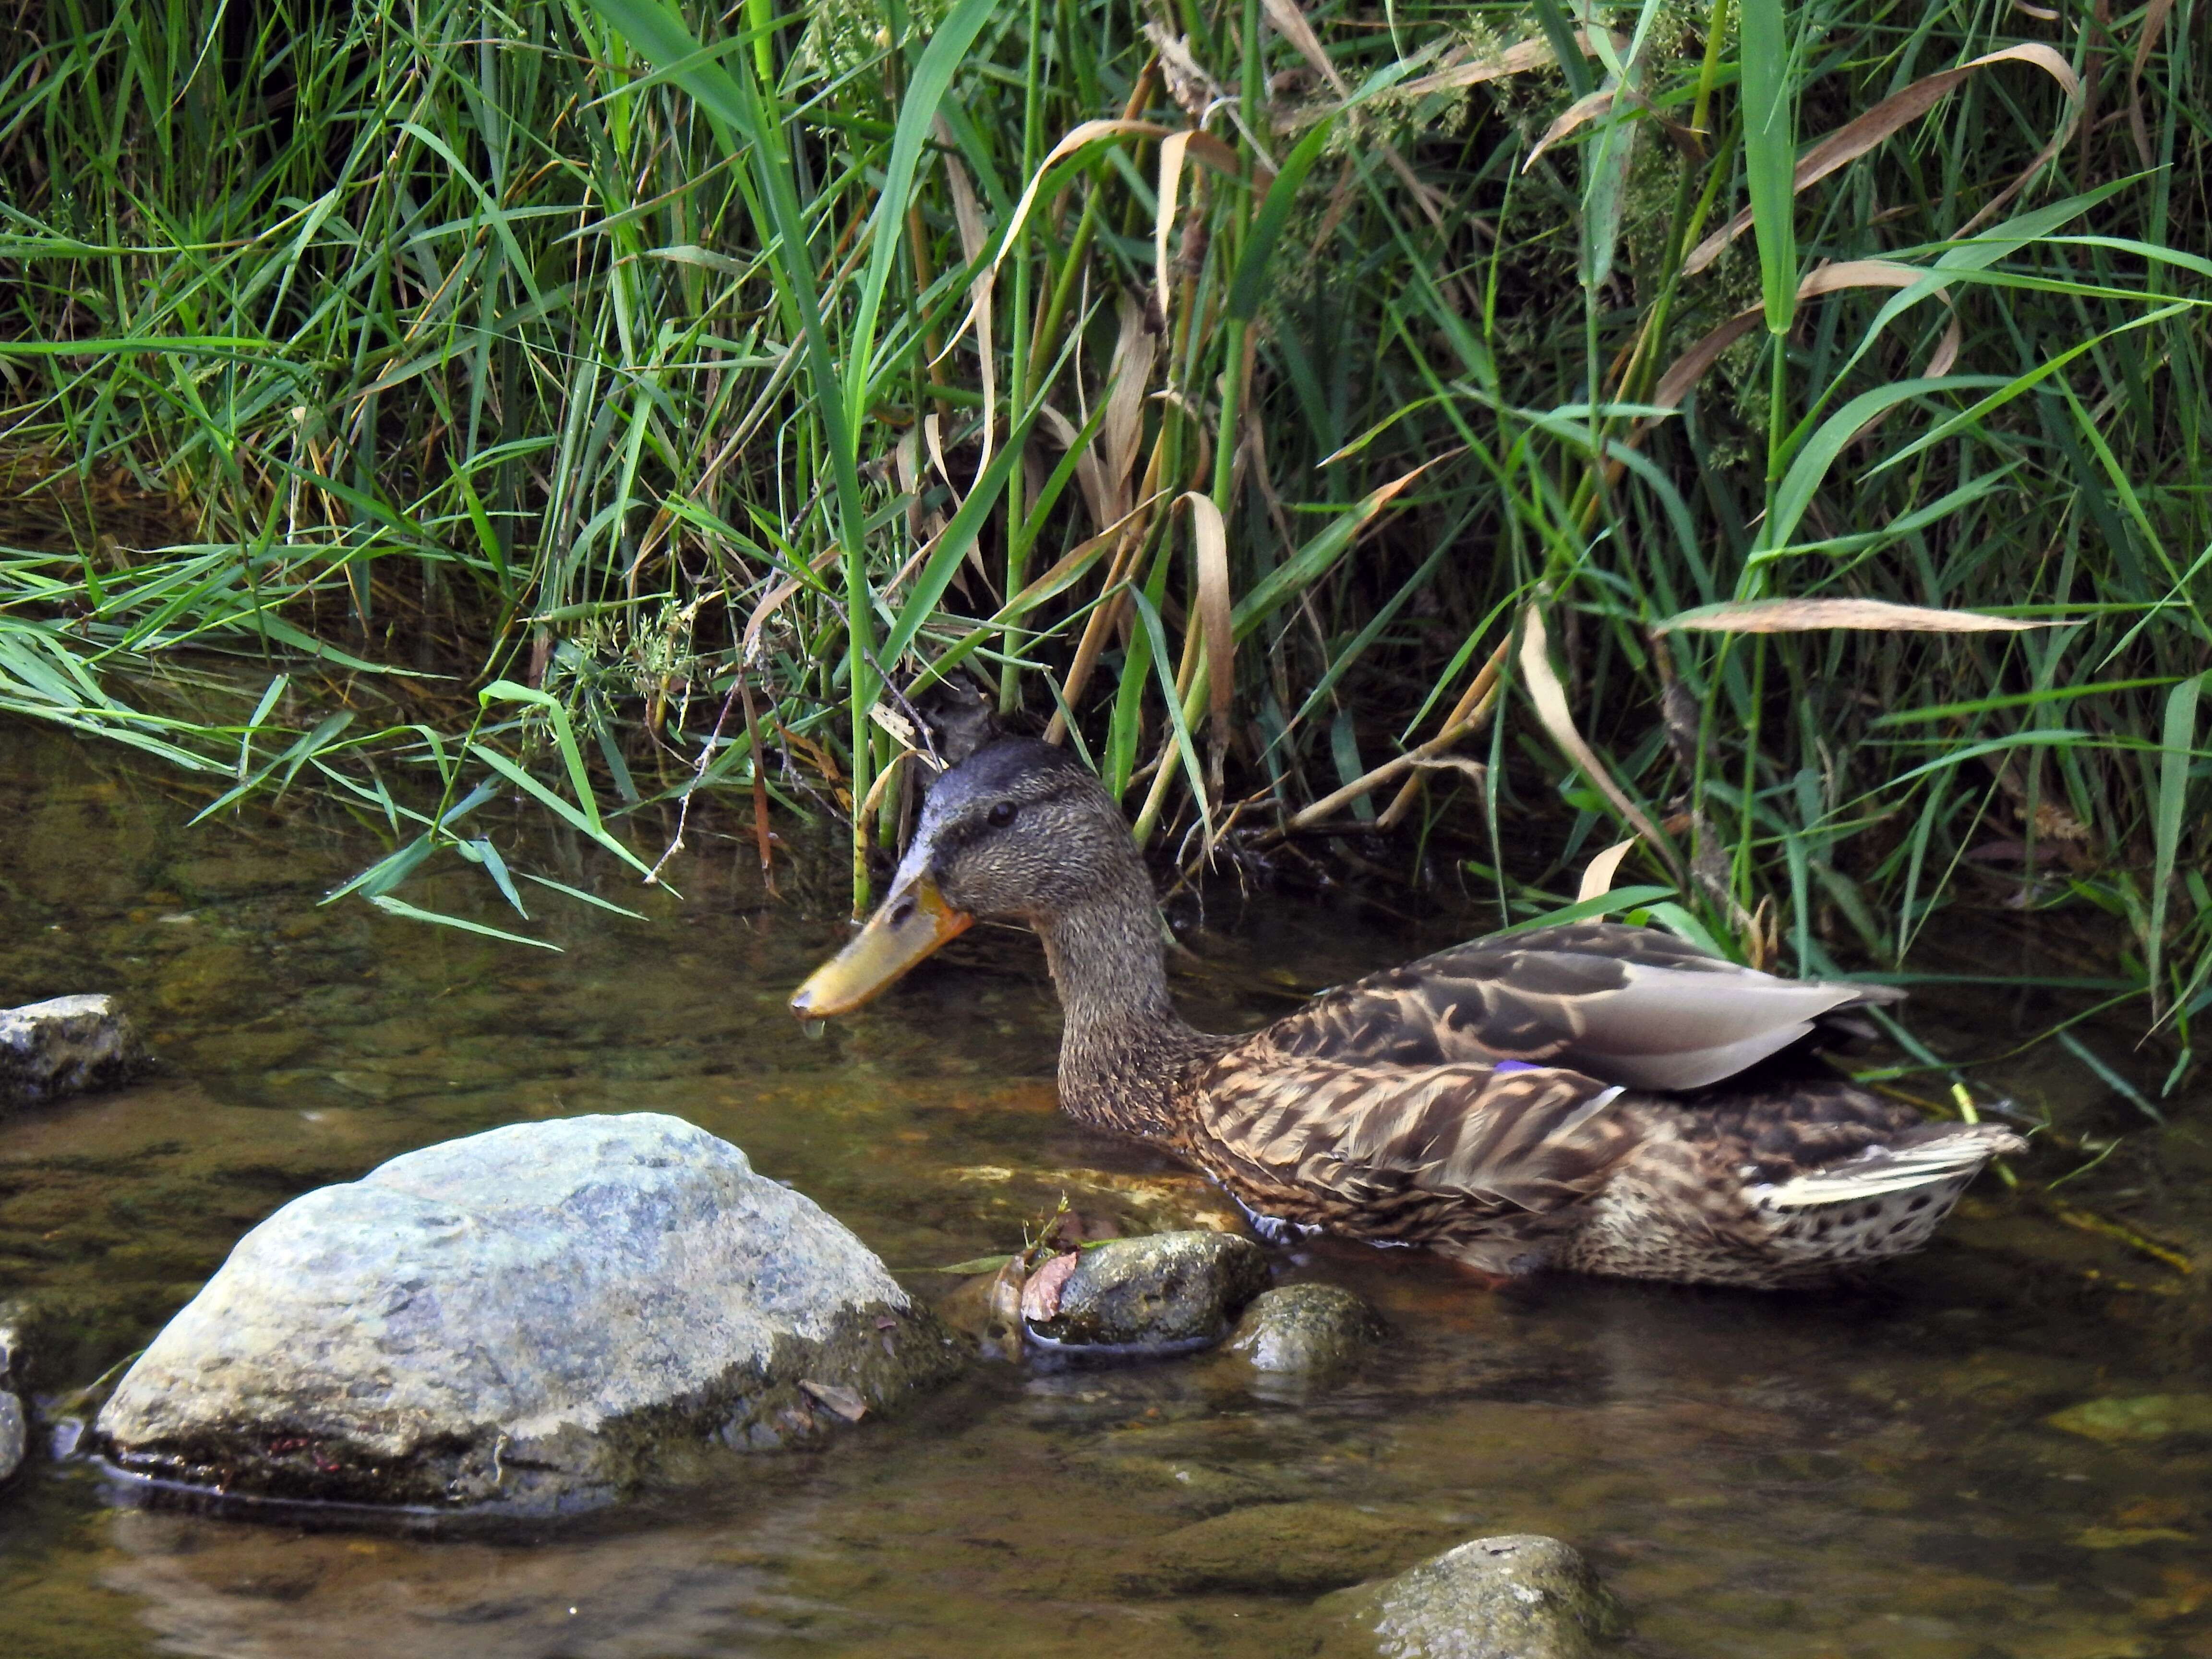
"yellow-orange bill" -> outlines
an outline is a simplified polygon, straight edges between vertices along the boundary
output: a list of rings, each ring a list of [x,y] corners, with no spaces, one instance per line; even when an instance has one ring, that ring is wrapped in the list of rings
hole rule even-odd
[[[892,893],[846,947],[816,971],[795,994],[789,1006],[796,1016],[811,1020],[846,1013],[863,1006],[921,960],[972,925],[974,916],[949,906],[933,879],[923,874]]]

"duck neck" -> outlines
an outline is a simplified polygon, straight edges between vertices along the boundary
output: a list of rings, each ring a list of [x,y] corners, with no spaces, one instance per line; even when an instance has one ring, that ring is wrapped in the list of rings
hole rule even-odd
[[[1176,1013],[1167,987],[1159,915],[1148,879],[1138,866],[1114,890],[1043,921],[1038,927],[1066,1019],[1058,1075],[1062,1105],[1081,1121],[1153,1139],[1170,1138],[1173,1127],[1171,1103],[1176,1086],[1195,1061],[1217,1051],[1220,1044],[1188,1027]]]

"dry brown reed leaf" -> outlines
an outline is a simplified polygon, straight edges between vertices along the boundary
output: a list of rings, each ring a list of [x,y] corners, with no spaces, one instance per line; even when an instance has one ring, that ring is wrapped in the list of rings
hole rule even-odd
[[[750,614],[742,636],[741,664],[748,665],[756,660],[760,636],[769,617],[803,586],[800,580],[789,577],[769,591]],[[830,570],[842,553],[835,544],[817,556],[810,568],[817,575]]]
[[[1097,441],[1096,434],[1085,446],[1075,459],[1075,480],[1095,527],[1102,527],[1109,519],[1104,477],[1097,459]],[[1040,406],[1040,421],[1045,434],[1065,451],[1073,447],[1082,434],[1075,422],[1054,405],[1048,402]]]
[[[941,115],[935,120],[965,264],[975,265],[988,246],[988,232],[975,189],[957,151],[952,133]],[[970,315],[976,327],[984,410],[995,410],[995,355],[993,338],[993,297],[997,271],[996,261],[981,270],[970,286]],[[975,477],[980,481],[991,461],[994,433],[992,422],[986,421]],[[932,450],[941,474],[945,471],[933,427]],[[965,324],[936,361],[941,362],[960,338]],[[946,473],[945,480],[957,501],[962,493]]]
[[[1474,85],[1505,76],[1552,66],[1558,59],[1548,40],[1539,36],[1516,43],[1495,57],[1459,64],[1401,84],[1395,90],[1400,95],[1415,96]],[[1573,37],[1574,45],[1587,56],[1590,53],[1586,32],[1577,31]],[[1624,51],[1628,44],[1625,37],[1614,37]]]
[[[1988,221],[2055,157],[2074,131],[2081,107],[2081,82],[2070,64],[2052,48],[2041,43],[2025,43],[1988,53],[1955,68],[1923,77],[1822,137],[1799,160],[1793,178],[1792,192],[1801,192],[1932,111],[1945,96],[1980,69],[2011,60],[2033,64],[2057,81],[2069,97],[2068,114],[2059,131],[2030,165],[1967,222],[1958,234],[1967,236]],[[1701,272],[1753,222],[1747,207],[1694,248],[1682,269],[1686,276]]]
[[[1521,171],[1525,173],[1550,148],[1589,121],[1609,112],[1614,100],[1614,89],[1609,88],[1593,92],[1574,101],[1551,124],[1524,161]]]
[[[1235,648],[1225,522],[1218,506],[1209,495],[1192,490],[1181,498],[1191,509],[1197,575],[1195,620],[1204,644],[1212,728],[1217,749],[1227,744],[1231,730]]]
[[[1102,540],[1109,535],[1119,538],[1114,557],[1102,584],[1102,591],[1109,594],[1127,579],[1144,547],[1152,510],[1165,493],[1156,489],[1161,456],[1156,446],[1143,483],[1144,497],[1125,520],[1092,540]],[[1071,708],[1085,690],[1108,640],[1127,607],[1125,596],[1108,599],[1094,607],[1065,678],[1060,702]],[[1066,733],[1065,710],[1056,709],[1043,740],[1057,744]]]
[[[1101,437],[1109,518],[1126,515],[1133,495],[1134,478],[1142,446],[1144,407],[1159,338],[1152,327],[1145,308],[1133,296],[1124,295],[1121,301],[1116,344],[1109,367],[1111,383]]]
[[[909,538],[921,540],[922,513],[920,482],[919,454],[922,435],[919,423],[902,434],[894,448],[894,471],[900,493],[908,498],[907,524]]]
[[[995,264],[1002,263],[1034,205],[1043,180],[1061,160],[1092,143],[1113,137],[1165,139],[1176,131],[1184,132],[1191,157],[1228,178],[1242,179],[1242,159],[1233,147],[1213,135],[1194,129],[1170,129],[1155,122],[1133,118],[1102,118],[1078,124],[1052,148],[1029,183],[1011,218]],[[1254,186],[1262,192],[1273,183],[1273,170],[1255,161]]]
[[[1524,611],[1522,639],[1519,657],[1522,674],[1539,719],[1549,735],[1607,798],[1622,817],[1665,860],[1679,885],[1684,876],[1658,830],[1616,781],[1577,728],[1564,688],[1549,662],[1547,636],[1540,613],[1533,604]]]
[[[1061,160],[1092,143],[1115,137],[1166,139],[1176,131],[1153,122],[1127,118],[1100,118],[1078,124],[1054,145],[1028,183],[1013,211],[989,270],[993,277],[1012,248],[1020,229],[1034,207],[1044,179]],[[1234,148],[1211,134],[1189,130],[1185,142],[1190,156],[1227,177],[1243,180],[1242,161]],[[942,362],[956,348],[970,326],[978,326],[979,307],[972,298],[969,310],[933,363]],[[1262,193],[1273,183],[1273,169],[1255,161],[1253,187]],[[973,290],[989,294],[980,282]],[[988,306],[981,307],[981,316],[988,318]],[[987,365],[991,358],[988,350],[983,354]]]
[[[1154,240],[1156,289],[1154,312],[1164,325],[1170,317],[1170,291],[1169,245],[1177,208],[1181,179],[1186,155],[1193,133],[1188,130],[1168,134],[1160,143]]]
[[[1447,745],[1480,730],[1487,723],[1500,692],[1501,678],[1511,644],[1510,631],[1491,654],[1444,720],[1437,736],[1413,752],[1419,761],[1416,769],[1422,769]],[[1377,822],[1378,830],[1392,830],[1407,815],[1419,793],[1419,779],[1409,777]]]
[[[1941,633],[2021,631],[2053,625],[2048,621],[1994,617],[1978,613],[1858,599],[1789,599],[1701,607],[1653,625],[1651,632],[1658,635],[1676,630],[1762,634],[1792,633],[1833,629]]]
[[[1307,20],[1292,0],[1263,0],[1264,9],[1271,24],[1322,76],[1339,97],[1349,96],[1352,90],[1321,45]]]
[[[2148,0],[2131,60],[2127,88],[2129,122],[2142,168],[2148,170],[2156,164],[2140,96],[2140,83],[2149,56],[2165,30],[2172,9],[2173,0]]]
[[[1228,96],[1227,91],[1197,59],[1189,49],[1188,38],[1158,21],[1146,21],[1142,31],[1156,52],[1169,97],[1195,122],[1201,119],[1208,110]]]
[[[1510,635],[1493,652],[1434,737],[1413,750],[1389,759],[1338,790],[1301,810],[1288,821],[1290,829],[1303,829],[1325,821],[1346,806],[1407,773],[1447,764],[1443,750],[1485,724],[1495,703],[1500,673],[1510,645]],[[1408,777],[1399,796],[1376,823],[1378,831],[1395,828],[1418,793],[1418,780]]]
[[[1637,838],[1632,837],[1607,848],[1595,857],[1586,867],[1578,889],[1577,902],[1588,902],[1610,891],[1620,866],[1627,853],[1637,845]]]
[[[1692,344],[1668,368],[1654,387],[1650,401],[1664,409],[1675,409],[1729,346],[1764,323],[1764,306],[1753,306],[1736,314]],[[1871,287],[1907,289],[1929,275],[1928,269],[1885,260],[1855,260],[1826,264],[1804,276],[1796,295],[1800,302],[1850,289]],[[1955,319],[1922,374],[1931,376],[1945,373],[1956,359],[1959,340]],[[1940,288],[1934,291],[1948,303],[1948,295]]]

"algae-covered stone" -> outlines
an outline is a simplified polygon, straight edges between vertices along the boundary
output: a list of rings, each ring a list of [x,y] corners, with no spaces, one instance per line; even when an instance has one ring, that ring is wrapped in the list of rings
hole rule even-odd
[[[121,1468],[253,1495],[477,1506],[526,1513],[589,1506],[695,1466],[710,1442],[747,1448],[811,1439],[864,1410],[880,1410],[957,1365],[951,1338],[852,1234],[806,1198],[753,1172],[742,1151],[674,1116],[642,1113],[514,1126],[405,1154],[355,1182],[305,1194],[258,1226],[133,1366],[96,1422],[101,1439]]]
[[[1136,1569],[1122,1576],[1121,1589],[1136,1594],[1184,1594],[1222,1590],[1269,1594],[1312,1593],[1356,1583],[1387,1571],[1437,1538],[1433,1524],[1420,1517],[1369,1510],[1338,1502],[1299,1501],[1256,1504],[1231,1510],[1167,1534],[1146,1548]]]
[[[86,994],[62,997],[0,1012],[0,1108],[40,1103],[114,1085],[126,1080],[143,1061],[143,1052],[134,1029],[112,997]]]
[[[1473,1540],[1383,1583],[1325,1598],[1317,1609],[1337,1627],[1327,1652],[1378,1654],[1388,1659],[1589,1659],[1600,1643],[1628,1634],[1626,1613],[1579,1553],[1559,1540],[1540,1535],[1516,1534]]]
[[[1167,1349],[1200,1346],[1219,1340],[1237,1313],[1267,1285],[1268,1271],[1265,1256],[1251,1242],[1231,1234],[1188,1230],[1112,1241],[1086,1249],[1057,1290],[1057,1310],[1047,1318],[1030,1317],[1030,1330],[1048,1341],[1069,1346]]]
[[[2151,1443],[2177,1436],[2212,1436],[2212,1394],[2169,1394],[2094,1400],[2051,1414],[2045,1420],[2056,1428],[2109,1443]]]
[[[1362,1359],[1381,1334],[1380,1320],[1359,1297],[1341,1286],[1303,1282],[1265,1291],[1248,1306],[1228,1346],[1258,1371],[1321,1376],[1345,1371]]]

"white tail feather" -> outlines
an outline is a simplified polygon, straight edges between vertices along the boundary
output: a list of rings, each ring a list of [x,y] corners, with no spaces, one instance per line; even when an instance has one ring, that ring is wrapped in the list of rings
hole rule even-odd
[[[1863,1201],[1971,1176],[1993,1155],[2025,1150],[2025,1143],[2007,1129],[1986,1126],[1963,1126],[1955,1133],[1900,1148],[1874,1147],[1850,1161],[1807,1173],[1778,1183],[1760,1183],[1747,1189],[1753,1203],[1778,1209],[1802,1209]]]

